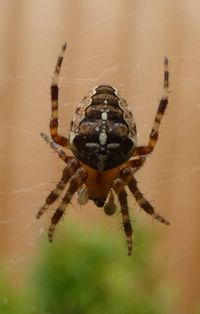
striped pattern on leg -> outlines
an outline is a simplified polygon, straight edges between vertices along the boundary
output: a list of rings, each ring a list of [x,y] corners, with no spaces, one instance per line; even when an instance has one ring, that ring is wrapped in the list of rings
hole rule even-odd
[[[40,209],[37,214],[36,218],[39,219],[44,212],[49,208],[49,206],[55,202],[55,200],[59,198],[66,186],[70,178],[76,171],[80,166],[79,162],[74,158],[73,159],[69,161],[67,165],[63,171],[63,174],[61,179],[58,183],[56,187],[48,196],[45,203]]]
[[[146,156],[138,156],[133,159],[129,160],[126,164],[127,166],[131,168],[131,170],[132,174],[133,174],[139,170],[144,164],[146,160]]]
[[[80,188],[83,183],[86,182],[87,178],[87,171],[83,168],[78,168],[77,170],[70,180],[68,189],[60,205],[56,210],[51,220],[51,225],[48,233],[49,241],[52,242],[53,238],[53,236],[56,224],[59,222],[65,211],[67,206],[70,202],[75,192],[77,192]]]
[[[147,146],[138,146],[134,152],[134,156],[141,155],[145,155],[151,153],[155,147],[156,144],[158,139],[159,133],[159,128],[163,117],[167,107],[168,103],[169,83],[169,76],[168,63],[168,59],[169,58],[165,57],[164,64],[164,77],[163,92],[163,96],[161,100],[160,101],[153,125],[150,135],[149,140],[149,142]]]
[[[126,235],[128,248],[128,255],[131,255],[132,253],[133,244],[132,239],[132,234],[133,232],[129,214],[127,198],[127,193],[124,187],[123,181],[122,180],[118,178],[113,183],[113,188],[116,193],[118,196],[119,201],[121,209],[122,218],[123,222],[124,231]]]
[[[41,134],[40,132],[41,137],[45,140],[45,142],[49,144],[53,150],[57,153],[62,160],[66,163],[74,157],[68,156],[67,156],[65,152],[61,149],[61,147],[52,140],[49,137],[49,136],[42,132]]]
[[[61,66],[63,61],[65,51],[67,46],[66,42],[62,47],[60,54],[57,60],[57,64],[56,65],[51,87],[51,111],[50,130],[51,136],[54,141],[60,145],[66,147],[70,144],[69,143],[68,139],[58,134],[58,100],[59,94],[58,81],[60,73]]]
[[[140,191],[137,185],[137,182],[133,175],[132,176],[131,169],[129,168],[122,170],[120,174],[120,179],[121,177],[123,181],[127,183],[130,190],[131,191],[140,207],[147,213],[160,222],[164,224],[169,225],[169,222],[164,218],[157,213],[155,211],[153,207],[146,199]]]

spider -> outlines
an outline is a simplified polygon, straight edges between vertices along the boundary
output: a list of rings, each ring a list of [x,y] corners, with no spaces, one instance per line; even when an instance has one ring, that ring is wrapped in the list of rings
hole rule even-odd
[[[168,104],[168,91],[169,83],[168,60],[166,56],[164,60],[164,76],[163,95],[160,101],[150,134],[148,144],[144,146],[137,146],[137,134],[135,121],[131,111],[127,103],[120,95],[116,88],[108,85],[100,85],[94,88],[86,95],[78,106],[71,122],[69,137],[64,137],[58,133],[58,106],[59,94],[58,81],[61,67],[67,45],[65,43],[62,47],[61,52],[57,60],[54,74],[51,86],[51,111],[50,128],[51,140],[46,134],[40,133],[43,138],[52,148],[66,164],[61,178],[56,187],[47,197],[45,203],[40,209],[37,214],[37,219],[58,199],[64,194],[64,198],[60,202],[51,219],[51,224],[48,233],[49,242],[52,242],[56,225],[63,216],[68,205],[71,201],[74,194],[77,193],[78,197],[78,201],[81,205],[86,204],[88,200],[92,200],[99,207],[103,207],[106,215],[113,215],[117,209],[114,198],[115,193],[118,198],[124,231],[126,236],[128,249],[128,255],[131,255],[133,246],[132,235],[133,231],[128,206],[126,186],[129,188],[139,206],[147,213],[160,222],[166,225],[170,225],[168,221],[157,213],[155,211],[153,207],[140,191],[134,175],[143,165],[147,157],[154,149],[157,142],[160,124]],[[72,151],[73,156],[67,155],[61,146]]]

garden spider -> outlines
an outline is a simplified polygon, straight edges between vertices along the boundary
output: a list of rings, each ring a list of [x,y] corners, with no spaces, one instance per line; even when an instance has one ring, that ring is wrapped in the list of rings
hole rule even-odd
[[[125,187],[127,186],[135,198],[139,206],[147,213],[162,223],[167,225],[170,223],[157,213],[155,211],[153,207],[145,198],[139,189],[134,174],[141,168],[145,161],[147,156],[152,152],[157,142],[158,137],[159,127],[168,103],[168,89],[169,83],[168,58],[164,59],[164,77],[163,96],[159,104],[147,146],[137,146],[137,135],[135,122],[130,109],[125,100],[123,99],[115,88],[107,85],[100,85],[94,88],[86,95],[78,106],[71,123],[70,129],[69,138],[61,136],[58,132],[58,92],[59,94],[58,81],[66,45],[65,43],[57,60],[51,87],[51,112],[50,129],[51,139],[43,133],[40,134],[66,164],[61,178],[56,187],[48,196],[45,203],[40,209],[37,215],[38,219],[57,198],[58,200],[68,184],[68,187],[61,202],[51,218],[51,224],[48,233],[49,241],[52,242],[55,228],[63,215],[74,194],[78,192],[78,202],[83,205],[89,200],[93,200],[97,207],[103,207],[106,215],[113,215],[117,210],[114,199],[114,192],[118,197],[122,218],[124,231],[127,239],[128,251],[129,256],[132,252],[132,229],[127,198],[127,193]],[[61,146],[71,150],[74,156],[68,156],[61,148]]]

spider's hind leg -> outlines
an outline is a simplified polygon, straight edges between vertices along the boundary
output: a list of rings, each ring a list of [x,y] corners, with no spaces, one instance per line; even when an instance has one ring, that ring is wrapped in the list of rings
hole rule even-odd
[[[132,238],[132,234],[133,232],[130,217],[128,207],[127,197],[127,193],[124,187],[123,180],[119,178],[113,182],[113,188],[116,193],[118,196],[119,201],[121,209],[121,211],[123,222],[124,231],[126,235],[128,248],[128,255],[131,255],[132,253],[133,245]]]
[[[131,172],[131,168],[125,168],[127,169],[123,169],[120,173],[120,176],[128,186],[130,190],[131,191],[140,207],[147,213],[160,222],[164,224],[169,225],[169,223],[167,220],[157,213],[155,211],[153,207],[146,199],[140,191],[137,185],[137,181],[136,180]]]

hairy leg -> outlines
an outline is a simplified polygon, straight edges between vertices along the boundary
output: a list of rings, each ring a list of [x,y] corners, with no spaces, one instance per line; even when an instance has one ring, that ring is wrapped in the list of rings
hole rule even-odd
[[[74,158],[75,157],[67,156],[67,155],[61,148],[60,146],[48,137],[45,133],[42,133],[40,134],[41,136],[51,147],[59,156],[62,160],[66,163],[70,160]]]
[[[140,207],[147,213],[149,214],[154,218],[164,224],[169,225],[169,222],[164,218],[157,213],[155,211],[153,207],[146,199],[140,191],[137,185],[137,182],[131,172],[131,168],[129,168],[122,170],[120,173],[120,177],[128,186],[130,190],[131,191]]]
[[[69,180],[76,171],[80,166],[79,162],[74,158],[70,160],[63,171],[63,174],[61,179],[56,186],[56,188],[52,191],[51,192],[46,199],[46,200],[45,204],[41,207],[37,214],[38,215],[35,217],[39,219],[44,212],[49,208],[49,206],[55,202],[55,200],[59,198],[66,186]]]
[[[128,248],[128,255],[131,255],[132,251],[133,244],[132,239],[132,232],[133,232],[128,208],[127,195],[126,191],[124,187],[123,180],[118,178],[113,183],[113,188],[115,192],[118,196],[119,201],[121,209],[122,218],[123,222],[124,231],[126,235]]]
[[[83,168],[81,167],[77,169],[77,170],[69,182],[69,186],[65,195],[61,203],[57,209],[52,217],[51,221],[51,225],[49,229],[48,235],[49,237],[49,241],[52,242],[53,238],[53,236],[56,224],[59,222],[65,211],[67,206],[70,202],[75,192],[77,192],[87,179],[87,171]]]

